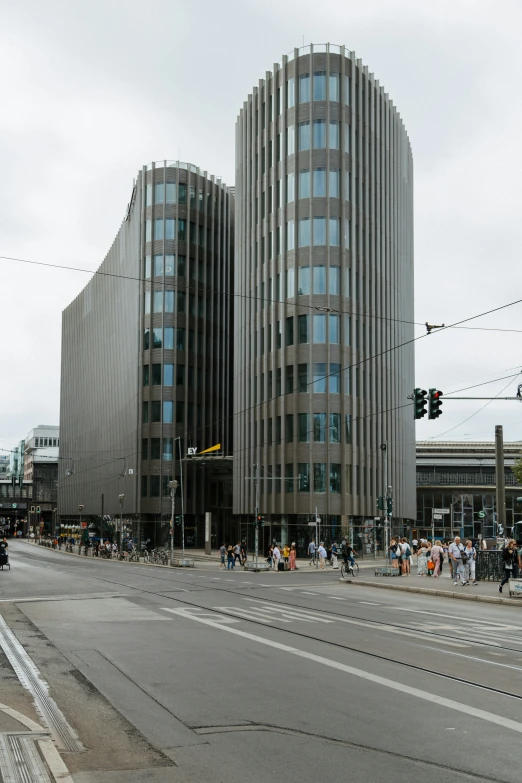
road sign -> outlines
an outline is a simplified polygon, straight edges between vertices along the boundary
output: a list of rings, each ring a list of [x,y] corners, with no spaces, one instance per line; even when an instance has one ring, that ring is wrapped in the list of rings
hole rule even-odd
[[[433,514],[433,519],[435,520],[439,520],[443,519],[443,515],[441,514]]]
[[[482,519],[486,517],[486,512],[482,510],[478,512],[478,516],[481,520]]]
[[[15,503],[13,503],[12,506],[13,509],[16,509],[17,508],[17,504]]]
[[[448,508],[441,508],[443,509],[437,508],[433,508],[433,513],[442,514],[448,514],[450,513],[450,509]]]

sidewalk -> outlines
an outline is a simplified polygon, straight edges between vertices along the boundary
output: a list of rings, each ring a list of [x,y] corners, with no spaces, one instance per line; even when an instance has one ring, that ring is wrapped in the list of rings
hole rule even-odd
[[[443,575],[438,578],[419,576],[413,573],[409,576],[393,577],[375,577],[373,572],[369,572],[362,577],[357,577],[340,581],[354,585],[415,593],[455,599],[479,601],[487,603],[501,604],[518,607],[522,607],[522,600],[518,598],[510,599],[508,585],[504,586],[502,595],[498,591],[499,583],[491,581],[481,581],[475,587],[471,584],[462,587],[460,583],[456,586],[448,575]]]

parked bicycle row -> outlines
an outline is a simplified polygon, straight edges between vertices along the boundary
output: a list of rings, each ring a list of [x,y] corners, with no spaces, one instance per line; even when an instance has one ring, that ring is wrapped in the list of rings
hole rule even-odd
[[[108,541],[88,541],[81,545],[77,545],[70,542],[60,543],[51,539],[42,540],[38,542],[40,546],[57,549],[76,554],[82,554],[86,556],[125,561],[150,563],[160,565],[168,565],[170,561],[170,551],[163,549],[148,549],[143,546],[140,553],[134,543],[120,548],[117,543]]]

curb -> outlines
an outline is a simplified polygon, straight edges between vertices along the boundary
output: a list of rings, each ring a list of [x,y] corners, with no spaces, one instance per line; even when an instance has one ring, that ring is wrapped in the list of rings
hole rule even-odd
[[[344,579],[340,578],[339,582],[368,587],[414,593],[425,595],[443,597],[460,600],[473,601],[494,604],[500,604],[513,607],[522,607],[522,602],[516,599],[512,599],[489,596],[472,595],[453,591],[447,591],[403,585],[390,584],[357,579]]]

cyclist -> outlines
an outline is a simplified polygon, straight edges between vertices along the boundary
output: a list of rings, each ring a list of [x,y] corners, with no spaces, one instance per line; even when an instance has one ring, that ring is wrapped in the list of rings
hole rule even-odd
[[[349,565],[352,569],[355,563],[354,556],[355,554],[357,557],[357,553],[351,545],[345,541],[343,541],[342,546],[342,553],[343,559],[347,567]]]

